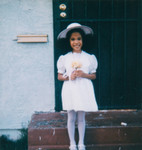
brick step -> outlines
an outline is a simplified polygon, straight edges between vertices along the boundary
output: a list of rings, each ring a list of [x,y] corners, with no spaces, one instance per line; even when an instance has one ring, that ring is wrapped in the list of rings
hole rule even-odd
[[[88,145],[86,146],[86,150],[142,150],[142,144],[138,145],[135,144],[131,144],[127,145],[128,144],[115,145],[111,144],[113,145],[108,145],[108,144],[106,145]],[[69,150],[69,146],[67,145],[61,145],[57,146],[53,145],[48,146],[50,145],[45,145],[43,146],[30,146],[29,150]]]
[[[106,147],[111,150],[115,149],[120,150],[127,149],[128,148],[133,147],[133,150],[138,150],[139,146],[142,150],[142,111],[137,111],[135,110],[131,111],[125,110],[121,110],[119,111],[101,111],[89,113],[86,114],[86,124],[85,145],[87,146],[87,150],[93,150],[93,149],[97,150],[102,150]],[[28,136],[29,150],[36,150],[39,148],[52,150],[53,149],[68,149],[69,144],[69,140],[66,127],[67,113],[64,112],[60,113],[55,112],[57,113],[37,113],[33,115],[28,129]],[[76,131],[76,141],[78,141],[78,137],[77,128]],[[121,146],[125,147],[123,149],[119,146]],[[112,147],[111,149],[109,148]]]
[[[86,130],[85,139],[85,143],[90,145],[93,144],[110,144],[131,143],[135,143],[137,144],[142,143],[142,127],[103,127],[101,128],[87,128]],[[69,141],[66,127],[61,129],[43,129],[29,130],[29,141],[30,145],[34,146],[39,145],[69,145]],[[77,128],[76,131],[76,141],[78,141],[78,137]]]

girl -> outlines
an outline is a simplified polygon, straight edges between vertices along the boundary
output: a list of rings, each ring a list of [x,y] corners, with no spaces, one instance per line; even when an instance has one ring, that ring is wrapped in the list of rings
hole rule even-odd
[[[86,40],[86,36],[93,36],[93,32],[91,28],[86,26],[81,25],[77,23],[72,23],[64,30],[59,34],[57,40],[58,40],[60,44],[67,44],[66,46],[70,50],[67,54],[63,55],[60,56],[57,62],[58,74],[58,80],[63,81],[64,81],[62,89],[62,98],[63,110],[67,110],[68,116],[67,125],[70,142],[70,146],[69,149],[72,150],[77,150],[77,148],[75,138],[75,122],[77,118],[79,135],[78,150],[85,150],[84,140],[85,130],[85,112],[92,111],[97,111],[98,109],[94,93],[93,85],[91,81],[92,80],[96,79],[96,71],[98,64],[97,65],[97,60],[95,56],[89,54],[83,50],[81,49],[87,45]],[[66,43],[61,43],[62,40],[66,41]]]

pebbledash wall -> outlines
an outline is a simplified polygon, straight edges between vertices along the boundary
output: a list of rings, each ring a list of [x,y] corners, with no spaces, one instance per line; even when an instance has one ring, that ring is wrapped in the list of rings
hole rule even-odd
[[[4,134],[9,136],[14,139],[18,138],[18,129],[25,127],[27,127],[32,115],[36,111],[54,111],[55,102],[54,83],[54,68],[53,35],[53,21],[52,0],[0,0],[0,135]],[[40,35],[48,35],[48,42],[44,43],[16,43],[17,35],[29,35],[27,34]]]

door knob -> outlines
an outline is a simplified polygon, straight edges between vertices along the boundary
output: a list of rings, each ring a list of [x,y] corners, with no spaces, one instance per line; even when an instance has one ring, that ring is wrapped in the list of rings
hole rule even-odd
[[[66,10],[66,5],[64,4],[60,4],[59,7],[59,9],[63,11]]]
[[[68,15],[64,12],[61,12],[60,15],[60,17],[64,18]]]

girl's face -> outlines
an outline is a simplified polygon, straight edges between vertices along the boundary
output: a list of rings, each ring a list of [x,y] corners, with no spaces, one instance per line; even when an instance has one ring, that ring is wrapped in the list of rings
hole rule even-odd
[[[75,52],[80,53],[81,51],[81,49],[83,45],[82,37],[80,33],[78,32],[73,32],[70,37],[70,45],[73,50],[73,52]]]

